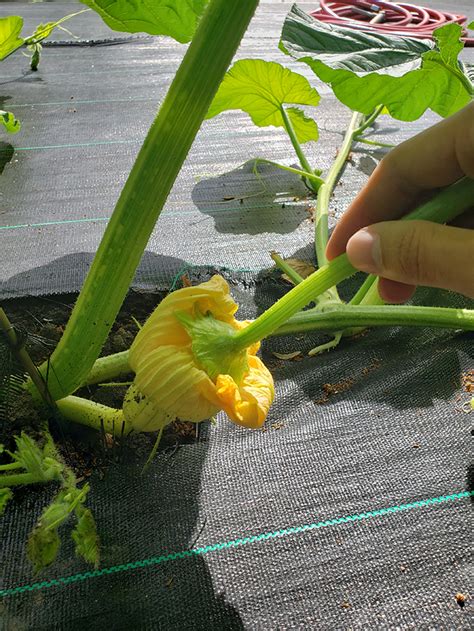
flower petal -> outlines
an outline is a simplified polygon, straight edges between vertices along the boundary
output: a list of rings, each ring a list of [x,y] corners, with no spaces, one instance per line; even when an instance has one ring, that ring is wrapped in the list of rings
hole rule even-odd
[[[135,431],[142,432],[149,432],[159,430],[171,422],[175,417],[168,414],[157,406],[153,401],[145,397],[137,388],[134,382],[128,389],[123,402],[123,412],[126,419],[132,426]]]
[[[194,362],[194,358],[190,349],[167,345],[157,348],[147,354],[140,360],[136,369],[135,383],[139,391],[170,415],[186,420],[196,422],[204,420],[217,413],[220,407],[215,385],[205,372],[197,367]]]
[[[221,407],[234,422],[240,425],[251,428],[257,428],[263,425],[274,397],[274,385],[272,376],[261,360],[257,357],[249,355],[249,371],[245,376],[241,384],[237,385],[229,375],[219,375],[216,382],[217,395],[220,401]]]

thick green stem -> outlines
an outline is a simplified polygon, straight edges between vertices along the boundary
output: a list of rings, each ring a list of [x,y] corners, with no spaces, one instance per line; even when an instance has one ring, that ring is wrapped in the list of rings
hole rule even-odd
[[[325,179],[325,183],[319,188],[314,218],[315,228],[315,247],[318,266],[321,267],[328,263],[326,255],[326,248],[328,240],[328,218],[329,202],[338,179],[344,167],[352,147],[355,132],[364,118],[362,114],[354,113],[347,129],[341,146],[337,156],[330,169]]]
[[[378,279],[376,276],[370,274],[366,278],[356,293],[352,298],[349,303],[351,305],[359,305],[367,294],[370,289],[374,286],[374,282]],[[369,303],[372,304],[383,304],[383,300],[381,303]]]
[[[128,364],[128,350],[108,356],[99,358],[94,364],[91,371],[83,385],[89,385],[96,384],[123,377],[130,374],[131,370]]]
[[[224,75],[258,4],[258,0],[242,0],[230,3],[226,0],[212,0],[201,21],[195,36],[175,77],[160,111],[147,136],[119,199],[63,336],[51,359],[49,374],[49,386],[54,399],[63,398],[77,389],[86,378],[99,354],[122,303],[158,217]],[[43,376],[47,371],[45,364],[42,368]]]
[[[371,115],[366,118],[358,128],[354,130],[354,134],[353,138],[359,140],[359,138],[365,130],[372,126],[375,121],[384,109],[384,105],[380,105],[373,111]]]
[[[17,473],[19,474],[4,475],[0,475],[0,488],[12,487],[14,486],[34,484],[39,483],[43,483],[47,481],[44,477],[38,476],[32,473]]]
[[[247,327],[236,334],[233,339],[235,349],[243,349],[260,340],[270,335],[281,326],[292,316],[314,300],[314,296],[317,296],[352,275],[356,270],[348,261],[347,255],[343,254],[332,261],[329,265],[322,267],[300,283],[274,304]]]
[[[89,400],[74,396],[69,396],[65,398],[57,401],[57,406],[63,417],[70,421],[90,427],[98,431],[104,431],[116,436],[127,435],[132,431],[132,427],[127,422],[124,417],[122,410],[109,407]]]
[[[306,157],[298,140],[292,124],[284,107],[281,105],[280,110],[286,130],[290,138],[292,144],[299,159],[300,165],[303,169],[309,173],[312,173],[313,171],[310,164]]]
[[[474,310],[436,307],[410,306],[399,305],[393,306],[364,306],[340,305],[323,312],[315,310],[310,310],[299,313],[292,317],[271,335],[276,336],[315,331],[333,331],[355,327],[405,326],[456,329],[474,331]]]

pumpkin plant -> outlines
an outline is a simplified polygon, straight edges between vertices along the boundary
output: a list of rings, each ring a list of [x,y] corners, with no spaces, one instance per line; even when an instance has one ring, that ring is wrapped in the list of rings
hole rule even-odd
[[[219,86],[258,4],[258,0],[241,0],[231,3],[226,0],[158,0],[151,5],[130,0],[82,0],[101,15],[109,26],[117,30],[165,35],[190,44],[126,182],[60,342],[48,361],[37,371],[24,356],[20,361],[30,376],[25,385],[38,403],[41,399],[66,419],[117,435],[134,431],[159,431],[176,416],[198,423],[223,409],[234,422],[247,427],[261,427],[274,397],[273,378],[257,354],[259,343],[267,336],[314,330],[342,331],[356,327],[400,324],[474,330],[474,314],[470,310],[429,307],[372,306],[367,304],[347,305],[338,298],[336,285],[356,272],[344,254],[328,264],[323,255],[327,233],[327,203],[349,146],[359,138],[386,106],[381,98],[361,113],[354,114],[341,157],[325,179],[308,164],[300,144],[317,137],[317,126],[295,104],[315,106],[320,97],[305,79],[276,64],[254,60],[238,62]],[[320,199],[316,223],[319,270],[299,283],[252,323],[235,319],[237,308],[222,277],[217,276],[199,286],[180,289],[164,299],[140,331],[129,351],[99,359],[101,350],[124,299],[149,238],[173,184],[204,118],[237,106],[249,112],[255,123],[284,126],[300,161],[300,173]],[[21,436],[14,452],[9,453],[10,462],[0,466],[0,504],[5,505],[16,485],[57,480],[62,487],[52,505],[45,510],[27,548],[37,571],[53,561],[59,548],[58,527],[71,516],[78,521],[72,533],[77,552],[90,561],[98,563],[98,545],[93,518],[84,503],[87,486],[80,488],[53,448],[47,432],[42,447]],[[404,218],[448,222],[472,205],[474,181],[464,178]],[[104,381],[126,371],[135,372],[135,379],[125,397],[122,410],[109,408],[73,394],[82,385]],[[436,54],[455,65],[442,37]],[[0,323],[14,350],[18,352],[6,316]],[[317,307],[302,312],[313,301]]]

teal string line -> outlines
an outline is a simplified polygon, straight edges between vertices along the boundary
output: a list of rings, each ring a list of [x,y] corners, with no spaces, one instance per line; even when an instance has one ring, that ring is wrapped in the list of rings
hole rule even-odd
[[[24,224],[8,225],[0,226],[0,230],[11,230],[25,228],[36,228],[48,226],[54,226],[68,224],[89,223],[109,221],[109,217],[99,217],[97,218],[89,218],[66,220],[61,220],[45,222],[37,223]]]
[[[4,231],[30,228],[34,228],[82,223],[85,224],[89,223],[109,221],[110,217],[99,217],[95,218],[84,218],[65,220],[48,221],[44,222],[7,225],[0,225],[0,231]],[[267,210],[271,212],[278,203],[272,206],[264,205],[255,205],[246,208],[238,207],[230,207],[202,209],[200,212],[213,216],[223,212],[229,213],[233,212],[242,213],[242,210],[247,211],[253,211],[261,209]],[[162,214],[160,221],[166,218],[197,214],[197,209],[193,208],[192,210],[166,211]],[[285,204],[289,207],[290,203],[285,200]]]
[[[128,103],[132,104],[136,102],[151,102],[156,103],[156,95],[146,97],[119,98],[111,99],[90,99],[86,100],[72,99],[66,101],[50,102],[22,103],[9,103],[8,106],[12,108],[30,107],[59,106],[65,105],[69,106],[73,106],[77,104],[99,104],[122,103]]]
[[[127,140],[114,140],[94,141],[82,143],[56,144],[58,145],[31,146],[27,147],[15,147],[15,151],[31,151],[38,150],[70,148],[79,148],[99,146],[107,145],[126,144],[134,144],[141,143],[144,139],[131,140]]]
[[[295,535],[322,528],[360,521],[404,511],[415,509],[467,498],[474,497],[474,490],[461,492],[388,507],[299,526],[292,527],[231,540],[191,549],[171,553],[101,569],[93,570],[73,575],[0,590],[0,597],[11,596],[53,587],[59,587],[90,579],[163,564],[172,561],[201,556],[211,553],[269,540]]]

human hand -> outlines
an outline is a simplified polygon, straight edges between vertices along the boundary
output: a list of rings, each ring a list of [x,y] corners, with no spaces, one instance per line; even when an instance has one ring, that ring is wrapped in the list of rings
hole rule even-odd
[[[406,301],[414,292],[417,284],[454,290],[474,299],[474,229],[474,211],[469,211],[454,226],[444,226],[425,221],[392,222],[411,210],[437,189],[453,183],[465,175],[474,179],[474,102],[461,111],[395,148],[382,160],[363,189],[337,224],[327,247],[327,256],[330,260],[346,251],[350,261],[357,269],[380,276],[379,293],[386,302],[397,303]]]

